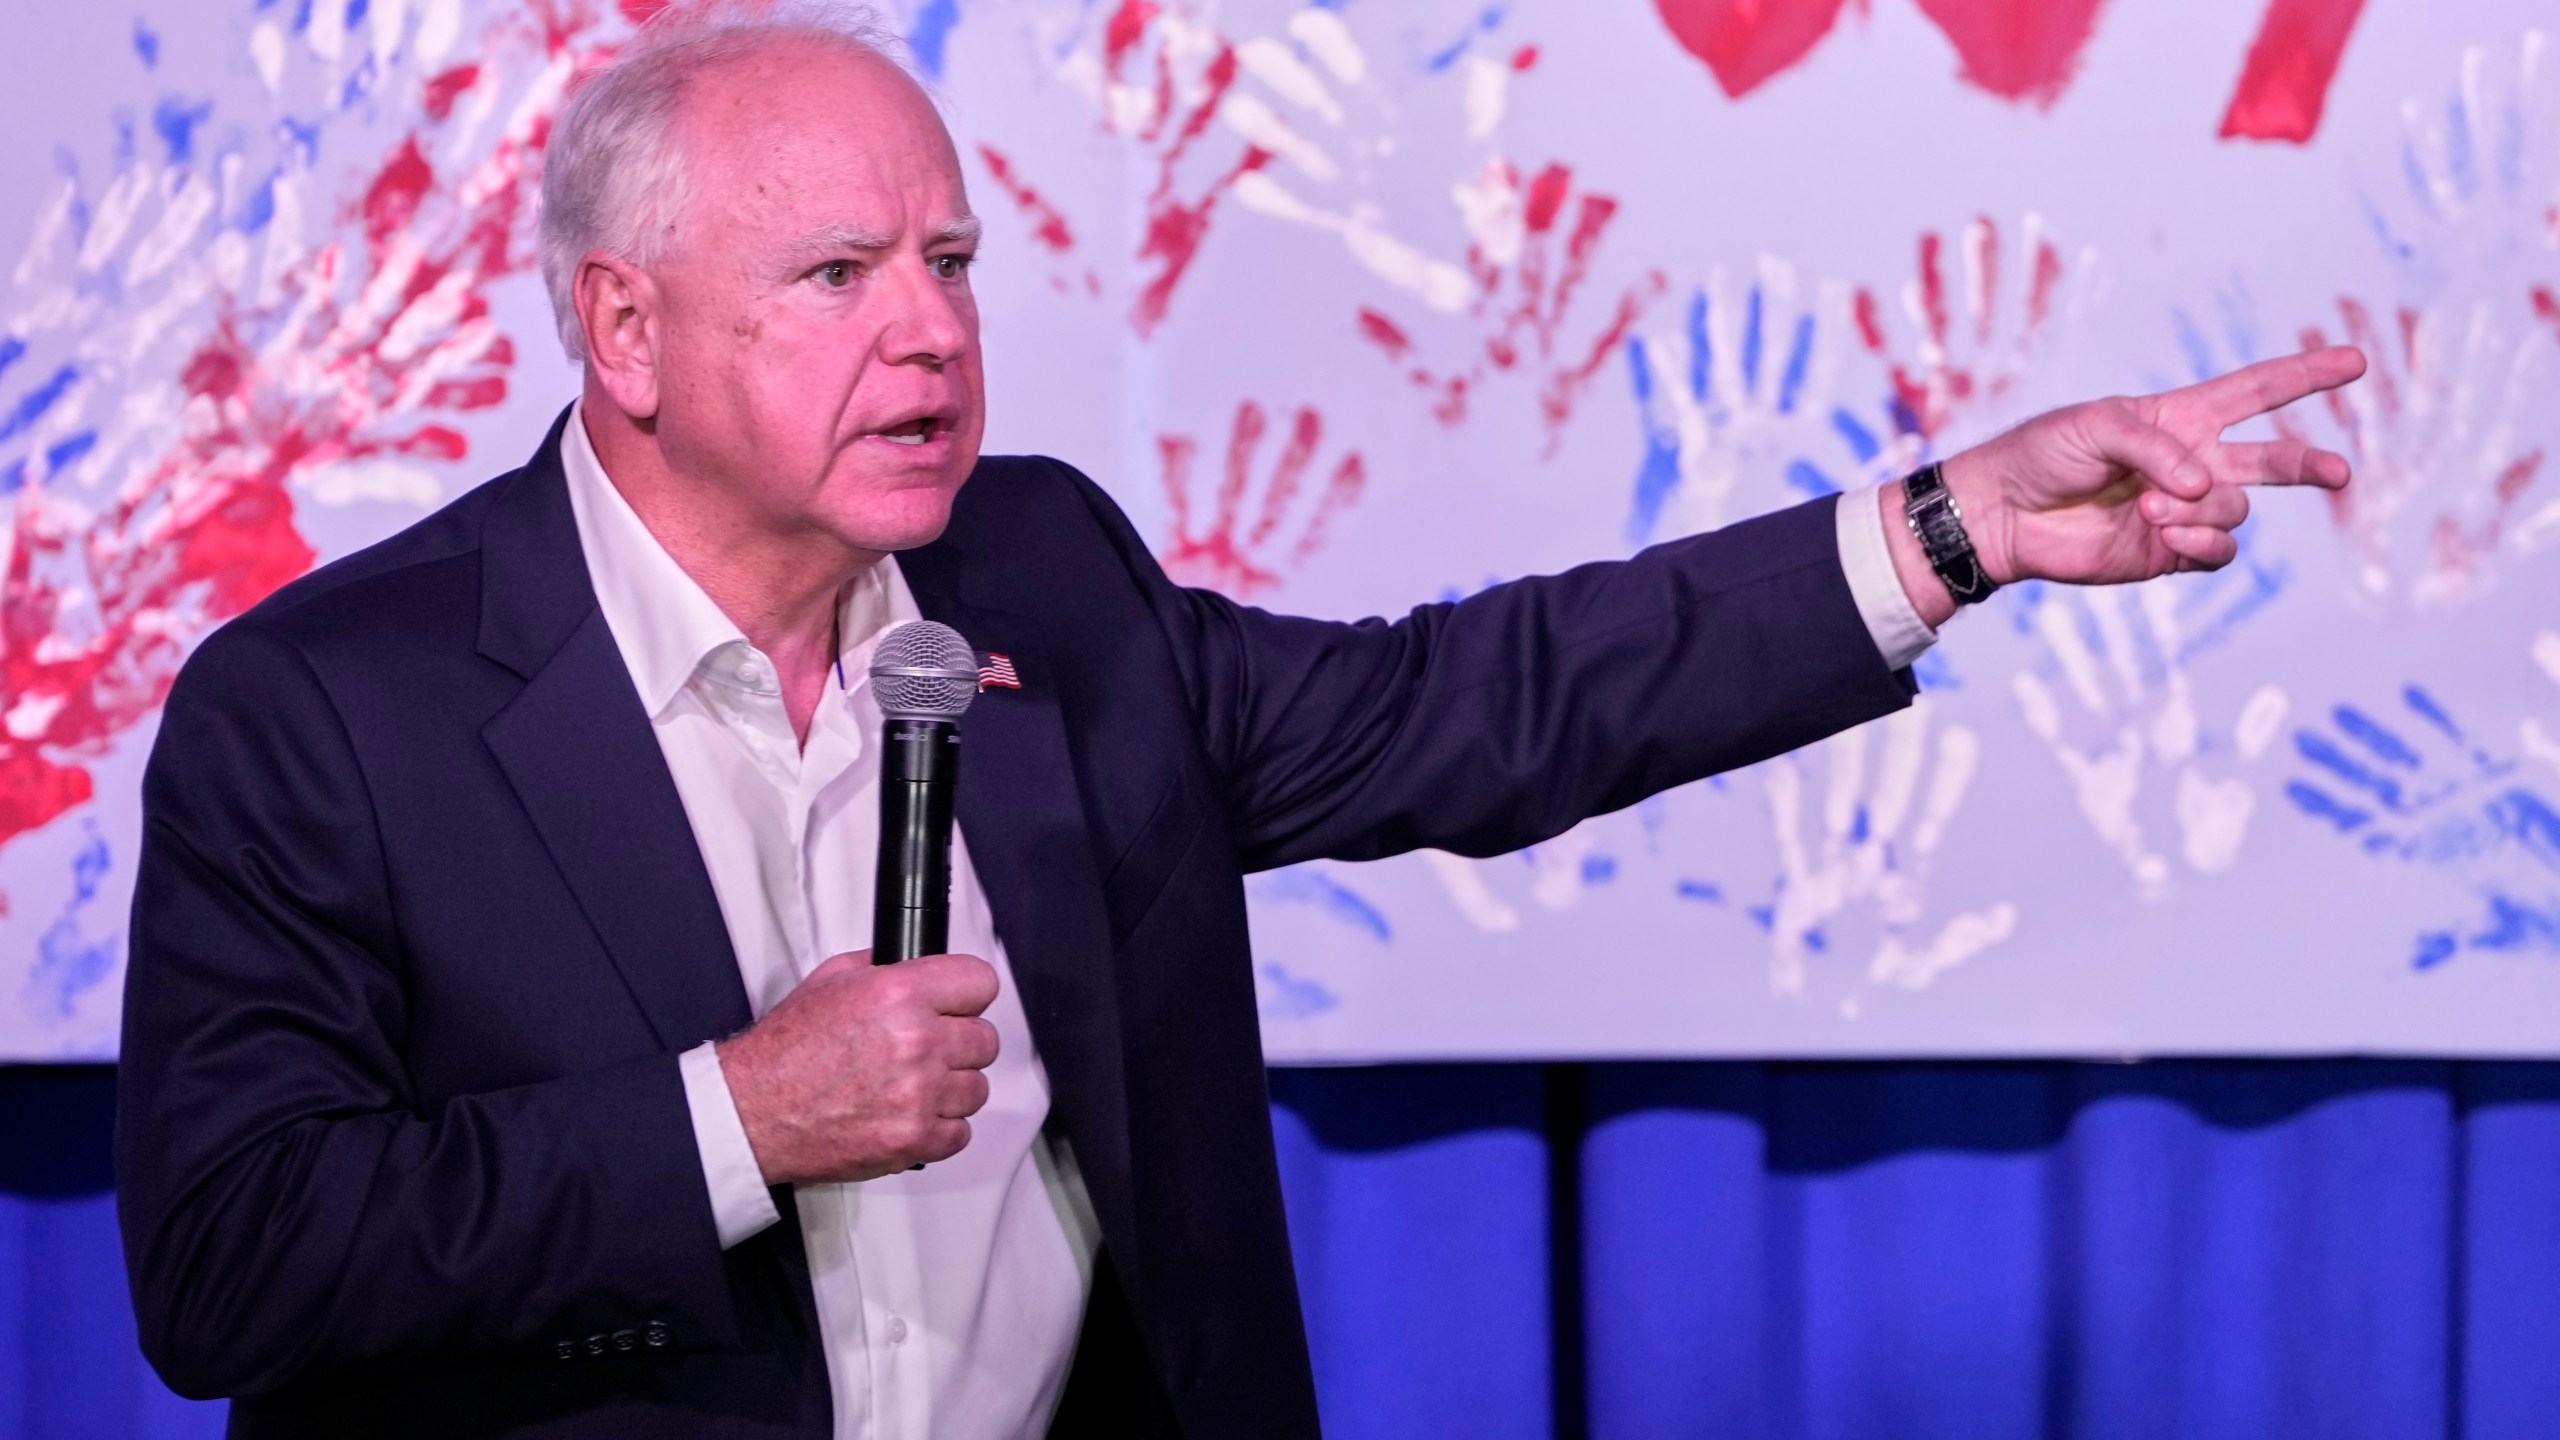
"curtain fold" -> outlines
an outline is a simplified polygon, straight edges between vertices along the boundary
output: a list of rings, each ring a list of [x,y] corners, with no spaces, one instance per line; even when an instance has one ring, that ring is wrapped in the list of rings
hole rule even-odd
[[[1550,1397],[1580,1397],[1540,1418],[1518,1399],[1509,1428],[1435,1432],[1820,1440],[2034,1437],[2462,1437],[2491,1440],[2560,1436],[2560,1065],[2346,1060],[2151,1063],[1639,1064],[1545,1067],[1543,1099],[1526,1094],[1520,1067],[1487,1067],[1465,1127],[1440,1131],[1413,1117],[1392,1172],[1351,1139],[1371,1108],[1437,1092],[1449,1070],[1279,1072],[1273,1082],[1280,1123],[1312,1137],[1283,1151],[1292,1208],[1358,1174],[1366,1195],[1356,1253],[1317,1221],[1296,1240],[1329,1434],[1412,1434],[1408,1416],[1464,1414],[1487,1393],[1518,1395],[1517,1368],[1545,1363]],[[1545,1195],[1546,1255],[1449,1199],[1491,1178],[1428,1147],[1504,1135],[1543,1147],[1547,1175],[1510,1181],[1518,1197]],[[1549,1327],[1543,1357],[1514,1318],[1447,1301],[1472,1268],[1488,1274],[1572,1276],[1578,1325]],[[1436,1364],[1381,1368],[1364,1347],[1356,1366],[1325,1335],[1333,1314],[1355,1313],[1369,1332],[1428,1332]],[[1406,1257],[1389,1285],[1364,1257]]]
[[[1448,1065],[1273,1072],[1274,1124],[1328,1435],[1342,1437],[1735,1437],[1806,1440],[2296,1436],[2540,1440],[2560,1434],[2560,1065],[2397,1061],[2177,1062],[2131,1065],[2017,1063]],[[0,1402],[0,1440],[218,1436],[224,1409],[170,1396],[137,1355],[114,1227],[108,1158],[113,1076],[103,1067],[0,1067]]]

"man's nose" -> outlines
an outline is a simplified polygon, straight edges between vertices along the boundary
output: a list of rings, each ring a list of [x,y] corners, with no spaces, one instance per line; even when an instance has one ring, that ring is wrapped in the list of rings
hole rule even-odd
[[[919,263],[893,265],[892,293],[887,297],[890,311],[882,336],[883,355],[891,363],[918,364],[935,370],[962,357],[974,342],[973,330],[962,313],[956,283],[934,274],[934,262],[928,259]]]

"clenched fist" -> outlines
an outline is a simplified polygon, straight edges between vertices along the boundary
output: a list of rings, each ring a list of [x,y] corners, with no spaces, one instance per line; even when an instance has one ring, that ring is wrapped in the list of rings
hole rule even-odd
[[[998,1056],[998,1032],[981,1014],[999,993],[996,971],[977,956],[943,954],[876,968],[867,950],[830,957],[751,1028],[716,1046],[722,1070],[766,1183],[845,1182],[874,1178],[956,1155],[970,1140],[969,1120],[989,1099],[985,1070]]]

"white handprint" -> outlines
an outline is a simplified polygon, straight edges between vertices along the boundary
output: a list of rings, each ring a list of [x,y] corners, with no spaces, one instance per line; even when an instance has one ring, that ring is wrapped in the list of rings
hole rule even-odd
[[[1930,745],[1933,706],[1925,696],[1904,712],[1834,737],[1821,746],[1827,769],[1818,838],[1807,834],[1805,778],[1794,756],[1768,762],[1765,779],[1782,874],[1769,915],[1772,945],[1771,989],[1780,996],[1802,993],[1811,953],[1828,945],[1825,926],[1857,907],[1872,909],[1880,933],[1861,986],[1843,1001],[1844,1014],[1857,1015],[1864,986],[1915,989],[2011,937],[2018,921],[2018,907],[2004,900],[1956,915],[1930,930],[1927,891],[1937,852],[1975,777],[1981,747],[1975,731],[1960,725],[1944,726]],[[1881,732],[1883,754],[1870,775],[1872,736]]]
[[[1549,912],[1571,909],[1581,901],[1588,887],[1586,863],[1599,846],[1594,821],[1584,821],[1558,836],[1502,860],[1479,860],[1435,850],[1419,852],[1455,908],[1478,930],[1487,934],[1510,934],[1520,929],[1521,912],[1497,890],[1492,877],[1525,859],[1530,872],[1526,898]]]
[[[2235,864],[2256,807],[2255,789],[2239,774],[2214,775],[2203,762],[2204,738],[2184,660],[2187,647],[2176,591],[2167,582],[2155,581],[2129,590],[2135,602],[2129,619],[2122,588],[2053,591],[2032,611],[2032,624],[2062,685],[2100,735],[2089,744],[2073,739],[2062,703],[2037,669],[2020,670],[2011,685],[2029,730],[2045,743],[2070,782],[2077,807],[2098,837],[2123,860],[2146,899],[2166,895],[2174,868],[2151,842],[2142,814],[2147,775],[2156,767],[2175,776],[2172,805],[2182,859],[2198,874],[2221,873]],[[2241,767],[2261,758],[2280,733],[2289,705],[2284,691],[2269,683],[2255,690],[2236,713],[2230,743]]]

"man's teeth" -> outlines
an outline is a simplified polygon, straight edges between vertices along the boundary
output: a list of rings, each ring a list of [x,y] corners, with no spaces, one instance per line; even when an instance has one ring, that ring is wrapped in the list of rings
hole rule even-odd
[[[929,419],[912,422],[881,433],[880,438],[907,445],[920,445],[928,439],[933,428],[933,422]]]

